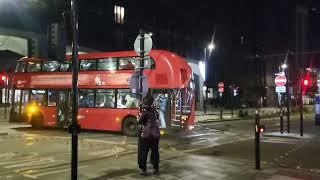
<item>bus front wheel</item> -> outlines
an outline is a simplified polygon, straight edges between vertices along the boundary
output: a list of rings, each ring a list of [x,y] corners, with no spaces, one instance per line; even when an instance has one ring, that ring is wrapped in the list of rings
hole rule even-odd
[[[40,129],[43,128],[43,116],[39,113],[35,114],[34,113],[31,117],[30,122],[31,126],[36,129]]]
[[[122,124],[122,130],[123,134],[124,134],[128,136],[137,136],[138,134],[139,126],[136,118],[134,117],[129,117],[125,118]]]

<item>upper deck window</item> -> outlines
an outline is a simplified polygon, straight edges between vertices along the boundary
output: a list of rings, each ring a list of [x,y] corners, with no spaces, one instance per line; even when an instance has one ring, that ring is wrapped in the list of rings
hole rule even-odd
[[[81,60],[80,63],[80,70],[83,71],[92,71],[96,69],[96,60]]]
[[[63,72],[67,71],[71,71],[71,66],[72,66],[70,61],[62,61],[64,62],[60,62],[60,71]]]
[[[32,62],[31,61],[26,64],[28,64],[27,67],[27,72],[40,72],[41,70],[41,62],[40,61]]]
[[[15,72],[25,72],[27,63],[25,62],[18,62],[18,64],[17,64]]]
[[[124,24],[124,18],[125,14],[124,7],[123,7],[116,5],[114,7],[114,20],[115,22],[120,24]]]
[[[144,60],[144,68],[147,69],[154,69],[154,63],[153,59],[149,56],[146,56]]]
[[[124,58],[119,58],[119,70],[131,70],[135,69],[135,58],[129,57],[130,58],[126,57]]]
[[[57,61],[44,61],[43,64],[43,71],[50,72],[54,72],[59,70],[59,62]]]
[[[104,59],[99,59],[98,62],[97,70],[116,70],[117,66],[117,59],[115,58],[108,58]]]

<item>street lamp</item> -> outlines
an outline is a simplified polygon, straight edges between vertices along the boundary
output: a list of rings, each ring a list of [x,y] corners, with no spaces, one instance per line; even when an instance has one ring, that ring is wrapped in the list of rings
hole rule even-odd
[[[209,57],[210,55],[212,50],[215,49],[215,44],[211,43],[206,47],[204,49],[204,86],[203,93],[204,91],[203,96],[203,104],[204,112],[206,115],[206,111],[207,95],[207,84],[206,77],[207,61],[207,48],[209,51]]]

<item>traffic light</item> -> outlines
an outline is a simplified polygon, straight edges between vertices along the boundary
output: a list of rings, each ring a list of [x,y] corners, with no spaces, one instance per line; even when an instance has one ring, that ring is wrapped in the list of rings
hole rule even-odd
[[[260,135],[261,134],[265,132],[266,130],[266,129],[265,125],[260,125],[259,130]]]
[[[256,125],[256,132],[260,134],[261,134],[265,132],[266,132],[266,128],[265,125],[259,125],[261,126]]]
[[[302,92],[305,93],[310,86],[311,85],[310,76],[308,72],[305,76],[304,74],[304,78],[303,76],[302,80],[301,84],[302,82]]]

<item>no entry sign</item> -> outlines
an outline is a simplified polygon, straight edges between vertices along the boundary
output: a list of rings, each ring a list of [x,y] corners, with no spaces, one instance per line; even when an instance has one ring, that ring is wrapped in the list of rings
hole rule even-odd
[[[284,86],[287,82],[287,81],[286,77],[282,75],[277,75],[279,76],[276,76],[275,80],[274,80],[276,85],[279,86]]]

